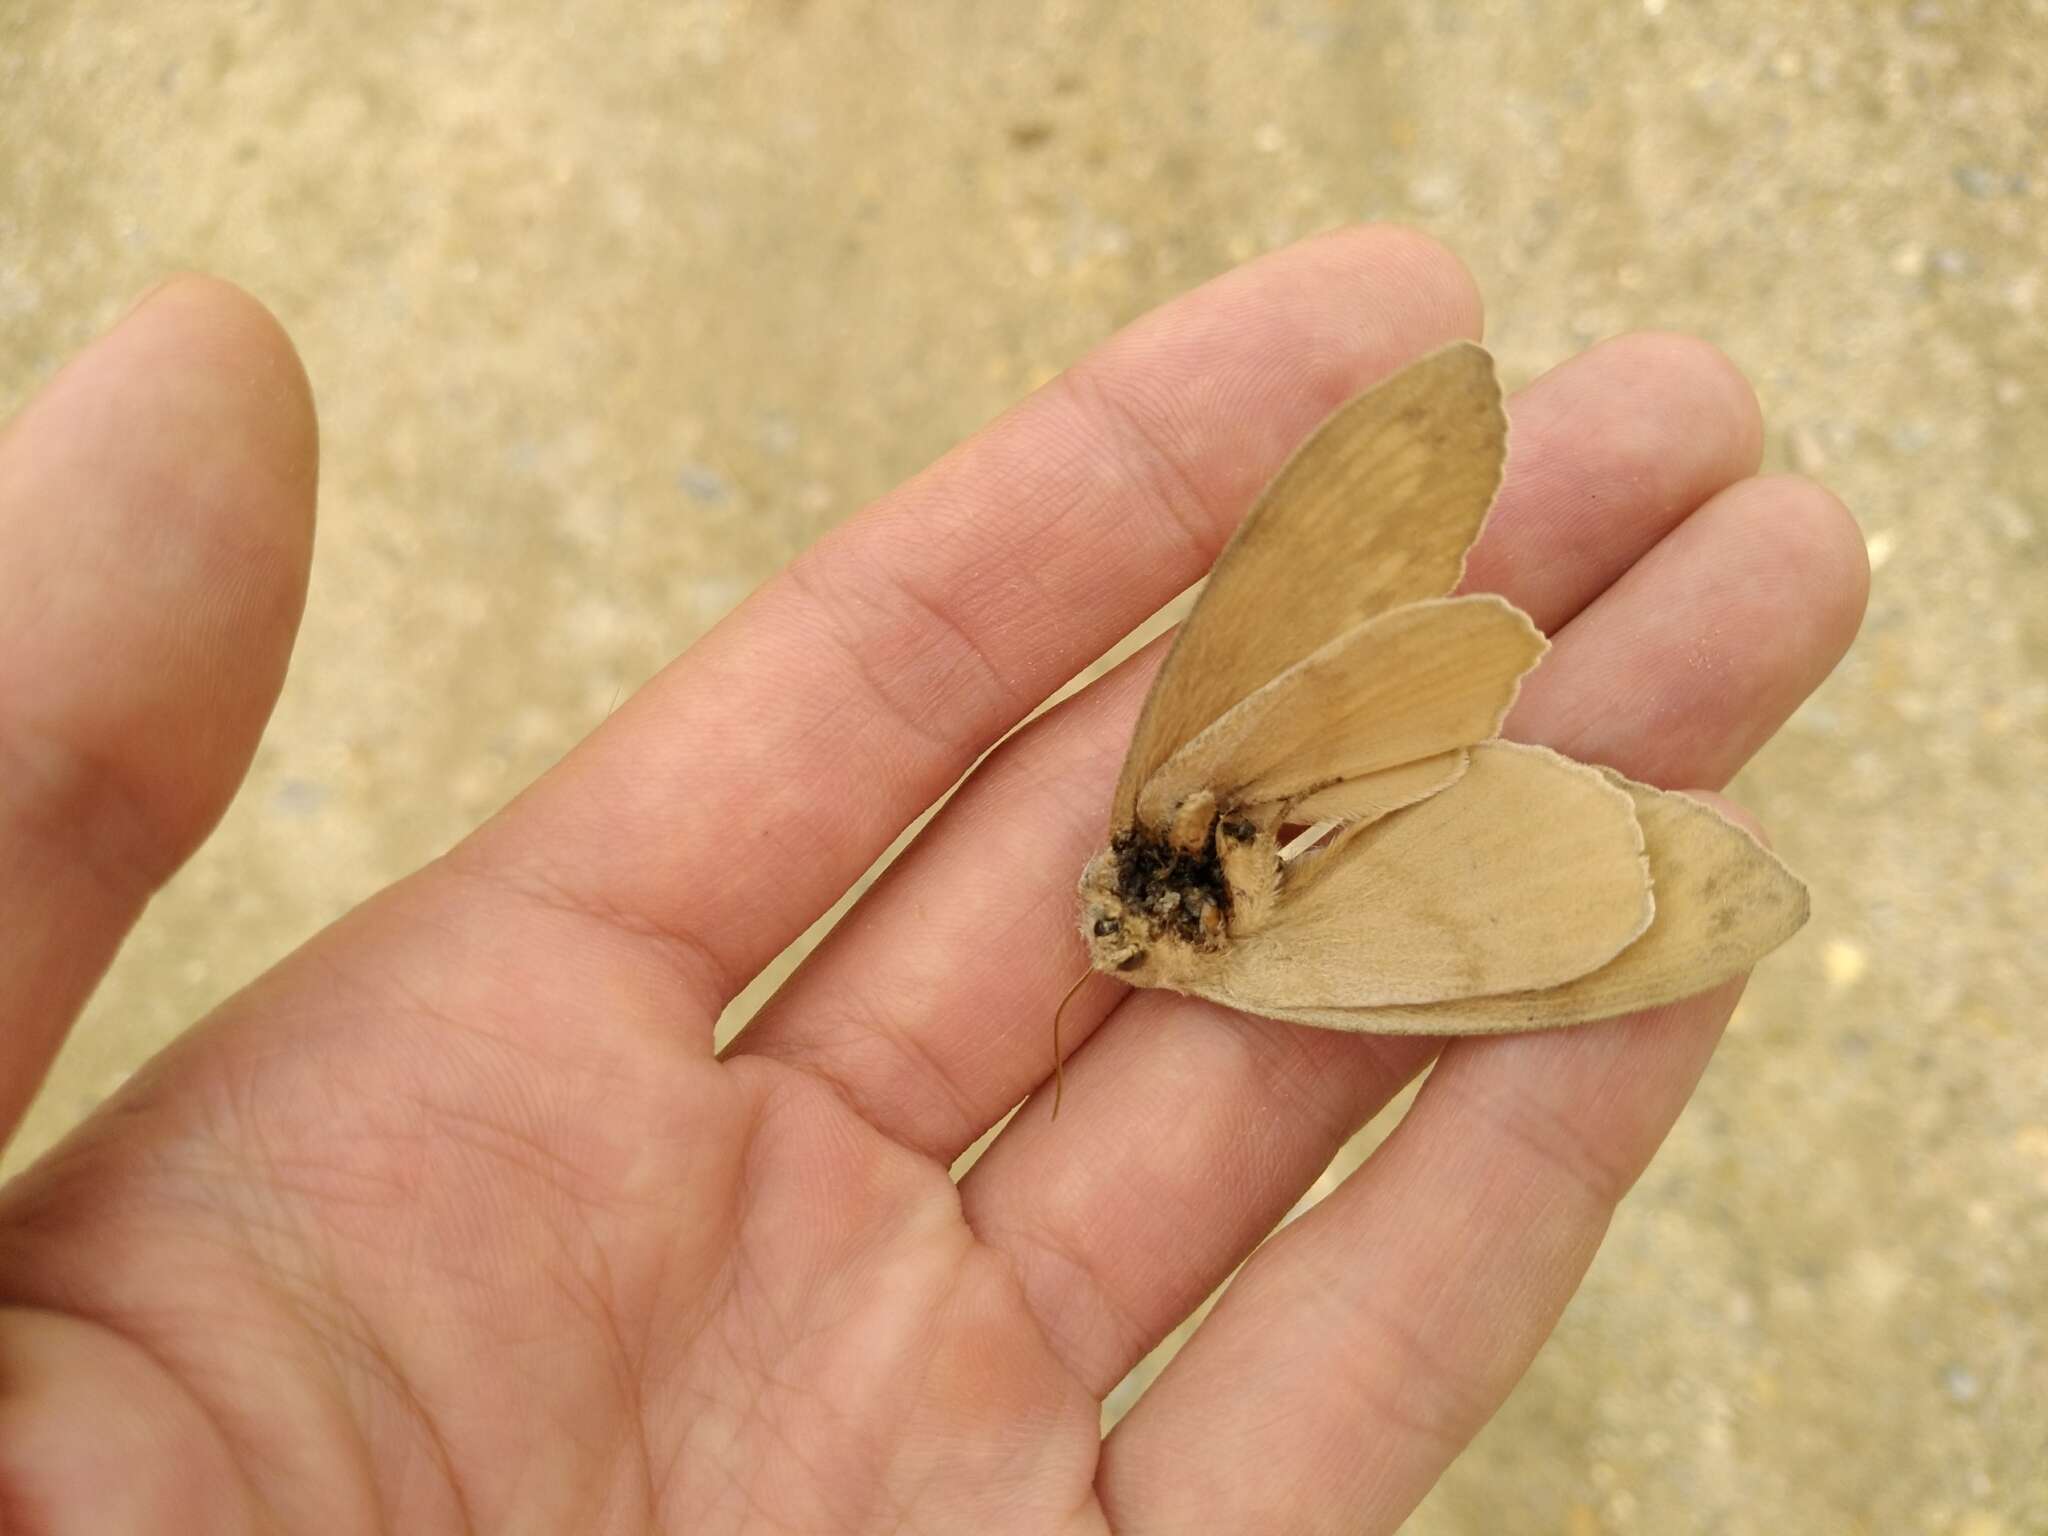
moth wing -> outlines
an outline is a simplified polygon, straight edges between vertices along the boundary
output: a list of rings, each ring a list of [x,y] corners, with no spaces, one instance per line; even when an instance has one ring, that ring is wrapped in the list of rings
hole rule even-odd
[[[1497,596],[1472,596],[1410,603],[1355,626],[1237,702],[1170,756],[1140,789],[1137,819],[1149,826],[1165,826],[1185,796],[1206,788],[1225,806],[1300,801],[1332,787],[1459,749],[1495,737],[1525,675],[1543,655],[1548,644],[1528,616]],[[1290,812],[1297,822],[1321,817]]]
[[[1348,828],[1360,828],[1443,790],[1463,776],[1470,761],[1467,752],[1458,750],[1423,758],[1396,767],[1345,780],[1287,805],[1286,818],[1305,827],[1326,822],[1344,823]]]
[[[1741,974],[1799,930],[1809,916],[1809,894],[1801,881],[1754,838],[1701,801],[1608,775],[1631,796],[1643,829],[1656,902],[1654,919],[1641,937],[1601,968],[1551,988],[1425,1004],[1377,1008],[1294,1010],[1274,1015],[1335,1028],[1391,1033],[1477,1034],[1568,1025],[1638,1011],[1694,995]]]
[[[1363,829],[1296,879],[1289,869],[1268,920],[1253,932],[1238,934],[1187,987],[1234,1006],[1283,1017],[1303,1008],[1354,1009],[1428,1003],[1559,985],[1607,964],[1649,926],[1654,911],[1642,835],[1630,795],[1597,771],[1540,748],[1492,741],[1471,748],[1466,773],[1448,787]]]
[[[1338,635],[1391,608],[1452,591],[1498,487],[1505,455],[1506,421],[1490,355],[1473,343],[1458,343],[1426,356],[1340,408],[1312,435],[1265,490],[1221,554],[1149,693],[1119,779],[1111,818],[1116,828],[1132,824],[1141,787],[1171,755],[1228,708]]]

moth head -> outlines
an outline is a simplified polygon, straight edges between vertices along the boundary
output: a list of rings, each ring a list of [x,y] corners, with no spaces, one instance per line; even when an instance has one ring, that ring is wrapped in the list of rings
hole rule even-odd
[[[1131,969],[1143,962],[1151,926],[1141,913],[1131,910],[1117,891],[1117,865],[1114,853],[1105,847],[1087,864],[1081,883],[1081,934],[1089,950],[1091,965],[1096,970],[1113,971]]]

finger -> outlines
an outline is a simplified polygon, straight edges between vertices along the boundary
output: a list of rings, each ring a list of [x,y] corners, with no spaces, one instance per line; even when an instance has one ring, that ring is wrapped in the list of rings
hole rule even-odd
[[[1061,709],[995,755],[741,1036],[738,1049],[784,1057],[829,1077],[880,1126],[939,1157],[957,1154],[1036,1082],[1045,1066],[1050,1013],[1080,965],[1072,935],[1074,879],[1102,834],[1104,807],[1151,662],[1145,662]],[[1746,472],[1756,457],[1755,401],[1723,357],[1706,344],[1653,334],[1615,340],[1551,371],[1513,399],[1507,480],[1470,567],[1551,628],[1564,623],[1694,507]],[[1084,988],[1067,1012],[1069,1043],[1085,1038],[1120,992],[1101,981]],[[1572,546],[1573,559],[1553,562],[1544,552],[1554,536]],[[1585,524],[1583,507],[1600,507],[1605,535],[1596,538]]]
[[[311,541],[317,450],[310,390],[292,347],[272,317],[239,290],[207,278],[172,281],[62,371],[0,439],[0,736],[0,1072],[0,1132],[13,1127],[67,1028],[147,898],[190,853],[220,816],[245,771],[279,688],[303,602]]]
[[[1135,996],[1068,1066],[1067,1109],[1056,1124],[1037,1114],[1016,1119],[962,1184],[967,1213],[977,1232],[1009,1253],[1048,1335],[1086,1382],[1104,1391],[1228,1274],[1359,1126],[1435,1053],[1436,1041],[1295,1029],[1163,993]],[[1521,738],[1559,747],[1572,730],[1582,751],[1655,783],[1717,782],[1739,765],[1731,753],[1764,740],[1848,646],[1865,591],[1861,541],[1839,502],[1805,481],[1748,481],[1708,503],[1567,627],[1543,669],[1551,684],[1514,720]],[[1619,688],[1617,679],[1659,680],[1675,689],[1704,666],[1721,684],[1692,703],[1698,717],[1682,733],[1666,730],[1660,712],[1634,707],[1657,690]],[[1575,726],[1591,713],[1602,722],[1597,734]],[[1751,563],[1772,579],[1743,579]]]
[[[1303,435],[1336,404],[1410,356],[1478,329],[1478,302],[1468,276],[1439,246],[1406,231],[1374,227],[1318,238],[1232,273],[1156,312],[799,560],[615,715],[603,729],[458,855],[462,864],[554,902],[600,912],[665,941],[695,999],[713,1012],[829,904],[993,742],[1061,683],[1200,574],[1253,494]]]
[[[1468,563],[1465,589],[1507,594],[1548,633],[1565,623],[1714,493],[1755,473],[1762,457],[1762,419],[1753,389],[1728,357],[1697,337],[1647,331],[1613,338],[1547,373],[1512,402],[1507,484]]]
[[[1254,1255],[1192,1339],[1106,1442],[1097,1487],[1117,1531],[1181,1533],[1246,1529],[1392,1531],[1491,1414],[1529,1364],[1588,1265],[1613,1211],[1683,1106],[1741,989],[1739,981],[1661,1011],[1574,1029],[1450,1042],[1404,1120],[1357,1173]]]
[[[1826,489],[1793,476],[1746,480],[1709,501],[1554,638],[1552,653],[1528,680],[1506,725],[1509,736],[1539,721],[1547,742],[1568,755],[1611,766],[1640,780],[1722,787],[1835,666],[1861,622],[1870,583],[1864,542],[1851,516]],[[1590,671],[1603,680],[1598,695],[1577,684]]]

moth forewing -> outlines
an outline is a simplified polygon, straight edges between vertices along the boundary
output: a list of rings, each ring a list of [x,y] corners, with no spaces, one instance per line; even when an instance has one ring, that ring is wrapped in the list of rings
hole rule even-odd
[[[1202,595],[1181,627],[1141,712],[1115,795],[1111,826],[1123,830],[1136,820],[1138,792],[1168,757],[1239,701],[1334,638],[1388,609],[1451,592],[1498,487],[1505,455],[1506,421],[1490,356],[1474,343],[1458,343],[1426,356],[1338,409],[1274,478],[1218,558]]]
[[[1300,889],[1284,872],[1273,916],[1259,932],[1232,939],[1198,975],[1192,989],[1256,1012],[1302,1007],[1359,1007],[1428,1002],[1554,985],[1597,969],[1643,933],[1655,911],[1641,833],[1630,796],[1596,771],[1540,748],[1495,742],[1473,747],[1467,772],[1449,787],[1368,827],[1328,857]]]
[[[1207,791],[1236,804],[1297,800],[1337,784],[1449,752],[1495,736],[1526,675],[1548,648],[1529,617],[1496,596],[1475,596],[1416,602],[1377,616],[1333,640],[1242,699],[1175,752],[1142,787],[1137,804],[1139,821],[1161,826],[1189,796]]]

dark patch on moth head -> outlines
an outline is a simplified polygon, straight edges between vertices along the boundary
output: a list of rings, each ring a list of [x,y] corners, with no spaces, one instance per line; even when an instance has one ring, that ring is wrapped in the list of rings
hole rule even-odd
[[[1141,914],[1158,934],[1172,936],[1191,947],[1207,950],[1219,947],[1230,915],[1230,896],[1213,840],[1194,853],[1178,851],[1164,836],[1137,824],[1116,834],[1110,843],[1115,869],[1115,893],[1128,912]],[[1226,825],[1225,835],[1235,836]]]

